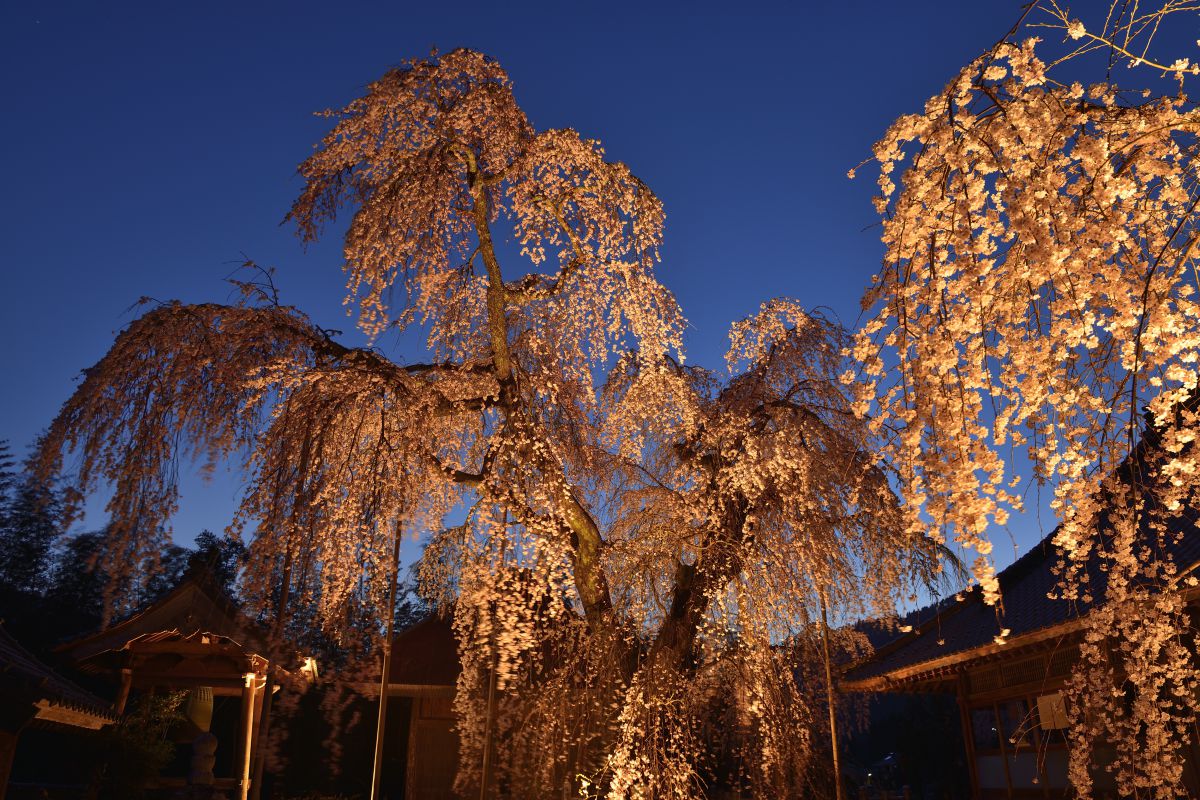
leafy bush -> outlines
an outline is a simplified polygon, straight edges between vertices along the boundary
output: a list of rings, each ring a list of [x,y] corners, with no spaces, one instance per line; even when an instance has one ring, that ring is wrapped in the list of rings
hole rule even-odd
[[[133,800],[144,797],[146,788],[150,781],[158,776],[174,755],[174,745],[167,736],[172,726],[184,719],[181,708],[186,692],[143,695],[136,700],[131,711],[124,716],[118,724],[107,730],[104,748],[104,762],[99,775],[98,797],[102,800]]]

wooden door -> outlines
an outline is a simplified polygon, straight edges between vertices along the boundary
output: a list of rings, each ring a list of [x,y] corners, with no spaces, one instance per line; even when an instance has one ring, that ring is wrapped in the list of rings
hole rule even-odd
[[[458,737],[455,728],[450,698],[422,698],[413,702],[413,714],[409,737],[406,800],[454,800],[453,785],[458,763]]]

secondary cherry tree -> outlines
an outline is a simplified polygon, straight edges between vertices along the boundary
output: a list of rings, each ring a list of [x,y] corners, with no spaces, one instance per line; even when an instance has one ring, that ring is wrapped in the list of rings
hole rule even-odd
[[[519,797],[565,792],[614,797],[692,797],[704,781],[741,781],[765,797],[799,792],[822,717],[794,664],[793,637],[820,632],[826,647],[842,645],[825,620],[885,611],[939,571],[940,550],[906,522],[885,473],[871,455],[872,433],[840,383],[848,341],[840,326],[789,301],[773,301],[732,328],[727,375],[684,364],[683,315],[655,272],[665,216],[659,199],[624,165],[608,160],[600,145],[570,130],[535,131],[514,99],[509,79],[495,60],[460,49],[395,68],[332,118],[332,130],[300,169],[307,185],[288,216],[309,241],[344,212],[347,297],[369,337],[411,327],[426,338],[418,360],[391,360],[372,348],[347,348],[258,281],[244,282],[245,300],[235,305],[167,303],[130,324],[85,379],[52,426],[42,465],[49,474],[74,450],[76,500],[102,480],[113,486],[114,570],[154,552],[177,501],[176,474],[180,459],[243,463],[248,487],[235,525],[253,534],[245,588],[284,617],[290,602],[318,608],[321,623],[336,636],[356,614],[379,617],[390,580],[389,555],[402,531],[433,531],[422,566],[425,590],[452,608],[464,664],[457,701],[463,745],[460,790],[488,781]],[[720,705],[746,734],[724,754],[704,732]],[[519,254],[497,247],[498,231],[518,242]]]
[[[1030,18],[1067,42],[1050,65],[1039,54],[1039,40],[1005,41],[965,67],[921,112],[901,117],[875,147],[886,258],[863,305],[874,310],[854,348],[864,368],[858,410],[874,409],[873,427],[887,438],[885,453],[898,468],[908,521],[914,531],[929,526],[978,554],[973,569],[988,602],[998,604],[1000,642],[1004,641],[1002,601],[990,556],[995,531],[1023,507],[1029,480],[1051,487],[1059,526],[1053,542],[1064,552],[1059,598],[1087,607],[1102,598],[1105,605],[1091,614],[1071,690],[1072,738],[1071,781],[1082,797],[1092,792],[1092,742],[1106,739],[1118,750],[1112,769],[1123,795],[1166,798],[1182,791],[1183,758],[1196,713],[1200,678],[1182,590],[1197,583],[1165,554],[1193,530],[1200,468],[1193,443],[1199,432],[1196,358],[1200,355],[1197,148],[1198,115],[1183,89],[1196,68],[1185,59],[1153,60],[1151,40],[1172,13],[1196,10],[1190,3],[1115,4],[1106,18],[1082,21],[1051,1]],[[1136,76],[1167,83],[1167,94],[1122,92],[1116,81],[1137,65]]]

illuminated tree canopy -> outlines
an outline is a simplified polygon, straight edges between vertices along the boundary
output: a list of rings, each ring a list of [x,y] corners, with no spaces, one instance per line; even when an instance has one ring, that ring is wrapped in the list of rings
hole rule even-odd
[[[1196,715],[1197,663],[1178,568],[1161,554],[1167,538],[1196,534],[1173,525],[1182,508],[1196,508],[1199,471],[1193,443],[1200,431],[1196,392],[1200,334],[1197,263],[1197,137],[1199,118],[1183,84],[1196,70],[1185,60],[1151,62],[1146,49],[1168,15],[1195,7],[1170,1],[1150,10],[1116,3],[1107,18],[1085,23],[1053,3],[1041,9],[1076,48],[1055,62],[1062,71],[1096,50],[1110,55],[1109,79],[1089,85],[1062,79],[1039,55],[1037,38],[1002,43],[970,64],[919,113],[899,118],[876,147],[886,260],[863,303],[874,315],[857,335],[855,353],[862,366],[858,409],[872,408],[888,461],[897,465],[908,525],[950,537],[977,554],[973,570],[989,603],[1003,604],[990,556],[996,529],[1023,506],[1029,479],[1053,489],[1052,507],[1061,521],[1054,542],[1063,552],[1060,600],[1089,603],[1094,600],[1085,567],[1097,558],[1107,574],[1106,604],[1092,616],[1072,689],[1072,784],[1083,797],[1090,792],[1091,741],[1105,739],[1117,748],[1117,785],[1160,798],[1182,791],[1183,751]],[[1111,67],[1130,63],[1176,78],[1178,92],[1165,96],[1120,91]]]
[[[840,382],[848,339],[838,324],[781,299],[732,327],[728,377],[683,363],[681,310],[655,273],[665,214],[657,197],[622,164],[608,161],[600,145],[569,130],[535,131],[517,105],[504,70],[482,54],[459,50],[394,69],[333,117],[335,126],[300,170],[308,183],[288,216],[308,240],[344,211],[352,214],[345,236],[347,296],[368,336],[413,326],[427,337],[423,362],[400,364],[369,348],[347,348],[295,309],[280,305],[269,282],[246,280],[239,305],[161,304],[130,325],[85,379],[53,425],[42,468],[56,472],[63,452],[77,451],[76,500],[102,480],[112,485],[115,543],[108,568],[141,562],[175,508],[177,463],[188,454],[210,466],[240,458],[248,484],[235,526],[253,533],[245,585],[259,603],[316,602],[322,623],[336,636],[352,615],[380,615],[390,578],[388,555],[400,530],[434,530],[421,567],[426,590],[452,607],[465,663],[457,704],[464,744],[460,788],[476,783],[485,727],[506,744],[496,778],[520,796],[578,780],[608,796],[690,797],[715,768],[697,733],[716,701],[729,693],[714,674],[740,675],[746,714],[760,724],[753,772],[762,793],[794,789],[812,744],[808,703],[778,645],[812,628],[819,613],[884,613],[939,571],[939,549],[907,527],[886,473],[872,456],[871,433]],[[520,243],[520,259],[506,262],[494,242],[501,225]],[[487,719],[487,682],[496,675],[504,713]],[[280,580],[283,598],[267,593]]]

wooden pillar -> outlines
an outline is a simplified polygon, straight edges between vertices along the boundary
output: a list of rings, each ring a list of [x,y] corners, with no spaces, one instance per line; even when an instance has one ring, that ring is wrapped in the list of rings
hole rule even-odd
[[[122,668],[120,671],[120,685],[117,697],[114,704],[114,711],[118,717],[123,715],[130,694],[132,678],[132,670],[128,668]]]
[[[256,674],[251,672],[244,675],[244,684],[242,692],[241,718],[238,745],[241,762],[241,772],[239,788],[239,800],[247,800],[250,788],[250,773],[256,682]]]
[[[1013,798],[1013,782],[1011,777],[1010,754],[1008,747],[1007,737],[1004,727],[1004,721],[1001,715],[1001,701],[996,701],[992,703],[993,713],[993,718],[997,727],[997,731],[1005,777],[1007,789],[1007,798]]]
[[[260,739],[260,730],[263,717],[264,699],[266,691],[266,677],[262,675],[256,675],[252,723],[252,769],[256,766],[254,762],[258,760],[260,753],[259,747],[265,747],[264,741]],[[260,780],[260,776],[252,771],[252,795],[257,794],[256,785]]]
[[[406,757],[405,782],[405,791],[403,797],[408,798],[418,798],[416,776],[417,772],[416,764],[419,747],[418,739],[420,698],[414,696],[410,702],[409,721],[409,728]]]
[[[274,678],[274,666],[268,666],[261,691],[262,695],[254,728],[253,779],[250,800],[260,800],[265,766],[265,759],[272,713],[273,697],[278,685]]]
[[[4,800],[15,754],[19,733],[0,729],[0,800]]]
[[[971,718],[966,676],[965,672],[959,672],[957,682],[957,698],[958,702],[969,776],[971,787],[971,797],[978,800],[980,793],[973,734],[973,723]]]

